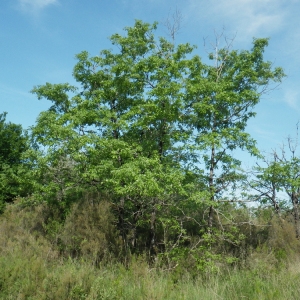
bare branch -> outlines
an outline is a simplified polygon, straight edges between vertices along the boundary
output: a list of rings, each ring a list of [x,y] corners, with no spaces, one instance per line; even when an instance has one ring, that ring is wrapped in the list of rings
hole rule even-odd
[[[168,33],[170,36],[173,42],[175,41],[175,36],[179,33],[183,19],[181,12],[176,8],[173,14],[170,17],[170,12],[168,16],[168,17],[164,23],[164,24],[167,29]]]

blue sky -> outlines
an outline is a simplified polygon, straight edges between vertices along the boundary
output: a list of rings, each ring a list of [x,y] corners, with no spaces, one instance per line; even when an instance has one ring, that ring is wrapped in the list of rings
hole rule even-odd
[[[0,56],[0,112],[8,111],[7,120],[22,125],[26,128],[34,124],[39,112],[48,108],[50,103],[45,100],[39,101],[29,92],[34,86],[46,83],[73,83],[72,70],[76,62],[75,55],[85,49],[92,55],[97,55],[101,49],[111,48],[108,37],[115,33],[122,33],[123,27],[134,25],[134,19],[140,19],[151,23],[157,21],[161,24],[158,31],[160,35],[166,35],[167,31],[163,24],[177,9],[182,15],[182,26],[177,38],[177,43],[190,43],[198,46],[197,53],[204,58],[207,54],[203,39],[214,41],[215,32],[224,32],[227,37],[235,37],[233,49],[251,49],[252,37],[270,37],[270,43],[265,54],[266,59],[274,62],[274,66],[282,66],[288,76],[279,87],[263,96],[260,103],[256,108],[257,116],[249,122],[248,131],[257,141],[259,149],[269,152],[278,147],[287,136],[295,134],[296,123],[300,120],[300,0],[100,0],[0,0],[0,37],[1,41]]]

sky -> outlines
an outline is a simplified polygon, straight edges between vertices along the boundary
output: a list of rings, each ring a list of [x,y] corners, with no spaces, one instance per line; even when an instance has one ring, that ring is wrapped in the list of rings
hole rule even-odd
[[[93,57],[102,50],[112,48],[109,38],[114,33],[123,33],[124,27],[133,26],[135,18],[150,23],[159,22],[158,35],[167,36],[166,20],[171,20],[176,10],[182,16],[181,27],[176,38],[176,43],[189,43],[198,47],[195,53],[206,59],[209,46],[214,43],[216,35],[222,34],[230,39],[234,37],[233,49],[250,50],[253,37],[260,38],[269,37],[270,41],[265,53],[265,59],[283,68],[287,76],[280,85],[275,87],[262,97],[255,109],[257,116],[249,121],[247,130],[256,141],[259,149],[267,153],[279,148],[288,136],[295,137],[297,123],[300,119],[300,0],[84,0],[6,0],[0,2],[0,113],[7,111],[7,120],[27,128],[35,124],[36,118],[40,112],[49,108],[50,104],[47,100],[38,100],[30,91],[34,86],[49,83],[75,83],[71,73],[76,62],[75,55],[86,49]]]

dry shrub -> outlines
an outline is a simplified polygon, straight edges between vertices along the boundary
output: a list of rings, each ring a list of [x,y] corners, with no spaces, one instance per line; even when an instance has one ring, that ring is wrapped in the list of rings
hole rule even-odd
[[[283,268],[287,269],[292,261],[299,256],[300,250],[300,241],[296,238],[294,225],[291,219],[284,219],[276,215],[270,220],[269,225],[265,227],[266,234],[264,242],[259,245],[252,253],[248,260],[248,263],[252,270],[254,269],[263,274],[266,273],[270,273],[274,271]]]
[[[116,229],[115,223],[115,218],[111,211],[111,206],[109,202],[101,199],[98,195],[91,194],[87,194],[83,200],[74,204],[65,220],[63,220],[56,209],[45,204],[24,207],[19,201],[7,206],[6,211],[0,217],[0,253],[14,251],[21,248],[24,252],[28,251],[29,256],[36,255],[45,259],[63,257],[81,258],[91,262],[96,266],[101,261],[109,260],[119,254],[119,250],[121,246],[119,235]]]
[[[116,229],[115,222],[115,218],[111,211],[111,207],[110,203],[94,195],[87,195],[83,201],[74,205],[66,219],[65,224],[60,237],[63,247],[63,251],[65,255],[74,258],[80,257],[86,260],[91,261],[94,265],[98,265],[100,261],[110,260],[110,259],[118,254],[120,245],[119,235]]]
[[[286,260],[293,260],[295,256],[298,256],[300,252],[300,241],[296,237],[294,223],[289,219],[283,219],[276,216],[272,220],[269,228],[269,232],[267,244],[269,249],[273,251],[277,260],[281,261]]]
[[[44,233],[43,225],[47,217],[48,211],[47,207],[45,205],[41,204],[37,206],[23,208],[18,202],[8,205],[6,210],[0,217],[0,253],[10,253],[21,250],[24,255],[30,257],[36,255],[46,260],[53,258],[54,259],[58,258],[58,253],[50,242],[45,238]]]

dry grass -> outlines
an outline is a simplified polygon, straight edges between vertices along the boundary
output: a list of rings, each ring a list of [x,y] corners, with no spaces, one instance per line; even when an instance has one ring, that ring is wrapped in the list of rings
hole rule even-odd
[[[121,243],[118,233],[115,226],[115,219],[111,212],[109,203],[105,201],[99,201],[87,199],[83,203],[75,204],[67,218],[61,231],[59,236],[63,249],[64,254],[67,258],[69,256],[73,258],[84,258],[89,261],[94,265],[99,265],[100,262],[111,260],[118,255]]]
[[[42,205],[29,208],[23,208],[16,204],[10,206],[0,218],[0,299],[46,299],[87,299],[91,300],[102,299],[138,299],[173,299],[209,299],[297,299],[300,293],[298,282],[300,278],[300,258],[297,254],[299,245],[297,241],[292,237],[294,233],[292,224],[288,222],[279,223],[274,219],[269,231],[267,240],[248,258],[247,268],[239,269],[225,268],[220,272],[205,279],[201,276],[191,276],[188,272],[179,278],[175,276],[176,272],[165,272],[161,270],[149,267],[144,257],[132,257],[129,269],[118,263],[113,259],[117,254],[119,240],[113,225],[114,220],[107,202],[87,200],[75,206],[63,224],[53,217],[53,213],[46,207]]]

